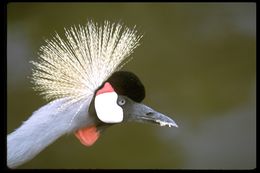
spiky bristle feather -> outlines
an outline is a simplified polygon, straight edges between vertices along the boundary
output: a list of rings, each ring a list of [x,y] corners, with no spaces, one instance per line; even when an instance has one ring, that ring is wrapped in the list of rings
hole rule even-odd
[[[114,72],[120,69],[126,60],[138,45],[142,35],[138,35],[134,27],[132,30],[126,27],[122,29],[122,25],[105,21],[103,26],[91,21],[84,26],[72,27],[69,30],[65,29],[65,35],[66,39],[63,39],[56,33],[52,40],[46,40],[47,45],[40,47],[39,59],[38,63],[34,61],[30,62],[34,65],[32,76],[32,81],[35,85],[34,89],[40,92],[47,100],[51,100],[65,97],[69,100],[77,101],[89,96]]]

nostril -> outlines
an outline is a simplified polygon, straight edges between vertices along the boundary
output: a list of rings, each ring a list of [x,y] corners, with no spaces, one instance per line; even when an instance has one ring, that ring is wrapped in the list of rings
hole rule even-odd
[[[146,115],[150,115],[154,113],[151,112],[147,112],[149,113],[146,113]]]

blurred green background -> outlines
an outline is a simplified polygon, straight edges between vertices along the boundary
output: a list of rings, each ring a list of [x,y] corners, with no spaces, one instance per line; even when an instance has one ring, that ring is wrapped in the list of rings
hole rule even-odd
[[[84,24],[91,19],[97,22],[108,20],[115,22],[119,21],[130,27],[136,25],[139,32],[144,34],[141,44],[132,55],[134,59],[123,68],[132,71],[140,77],[146,87],[146,96],[144,103],[172,117],[178,124],[180,128],[170,128],[147,124],[130,123],[125,125],[117,125],[110,128],[103,134],[96,144],[89,148],[84,147],[73,135],[67,135],[60,138],[29,162],[17,168],[105,168],[122,168],[129,169],[133,168],[188,169],[251,169],[256,167],[256,3],[250,3],[8,3],[7,8],[7,80],[8,88],[7,117],[8,133],[19,127],[33,112],[47,103],[33,90],[30,82],[31,68],[29,61],[37,59],[37,53],[41,45],[45,44],[44,39],[51,39],[55,32],[63,34],[64,29],[73,25]]]

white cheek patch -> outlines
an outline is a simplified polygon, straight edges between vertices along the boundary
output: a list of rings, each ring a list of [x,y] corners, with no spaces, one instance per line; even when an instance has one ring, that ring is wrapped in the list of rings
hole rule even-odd
[[[123,121],[123,111],[121,107],[117,105],[117,101],[118,95],[114,92],[107,92],[100,94],[96,95],[94,102],[96,112],[98,117],[102,122],[107,123],[119,123]]]

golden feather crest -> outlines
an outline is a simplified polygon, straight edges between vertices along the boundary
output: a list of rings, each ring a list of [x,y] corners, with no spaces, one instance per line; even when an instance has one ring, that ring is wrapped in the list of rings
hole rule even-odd
[[[32,83],[36,86],[33,88],[41,93],[47,100],[51,100],[61,98],[67,98],[75,101],[83,99],[94,93],[94,92],[112,73],[120,69],[127,60],[135,48],[139,45],[139,41],[142,37],[142,35],[138,35],[135,26],[132,30],[119,24],[111,23],[106,20],[102,26],[90,20],[85,26],[71,27],[69,30],[65,29],[65,39],[63,39],[57,34],[50,40],[46,40],[46,44],[40,48],[39,58],[38,62],[34,61],[31,61],[34,67],[32,71]]]

